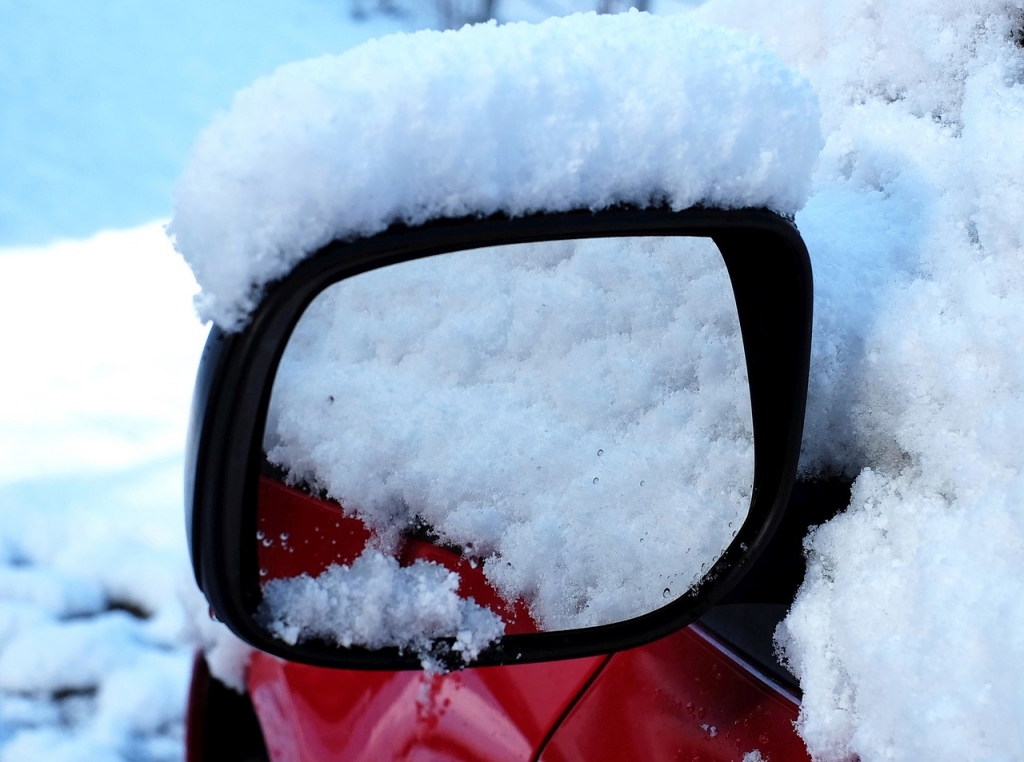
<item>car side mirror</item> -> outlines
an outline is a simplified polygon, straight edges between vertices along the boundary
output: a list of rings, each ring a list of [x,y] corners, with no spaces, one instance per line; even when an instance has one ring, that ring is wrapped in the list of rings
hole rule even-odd
[[[768,544],[784,512],[799,457],[809,361],[812,279],[806,248],[793,224],[768,210],[619,208],[526,216],[446,219],[327,245],[265,291],[247,326],[235,334],[212,329],[199,369],[190,426],[186,481],[188,535],[195,576],[217,617],[248,644],[283,658],[322,666],[373,669],[499,665],[586,656],[638,646],[692,623],[734,587]]]

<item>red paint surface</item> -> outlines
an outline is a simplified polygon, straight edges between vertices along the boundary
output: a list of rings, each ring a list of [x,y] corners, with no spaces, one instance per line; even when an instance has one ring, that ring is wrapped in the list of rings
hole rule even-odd
[[[538,664],[469,669],[441,677],[417,672],[381,672],[334,670],[289,663],[258,652],[253,657],[247,682],[273,762],[386,762],[402,760],[429,762],[531,762],[541,752],[543,762],[595,762],[683,760],[689,762],[740,762],[745,753],[758,749],[765,760],[792,762],[810,759],[792,726],[799,710],[795,701],[775,689],[697,628],[689,628],[649,645],[610,656]],[[310,496],[269,479],[261,479],[258,520],[260,564],[267,579],[320,573],[333,563],[349,563],[361,553],[370,534],[359,520],[345,516],[339,505]],[[398,560],[405,566],[420,558],[439,563],[460,574],[460,592],[499,613],[507,621],[509,633],[537,631],[522,601],[509,606],[488,584],[481,569],[452,551],[412,538],[401,547]]]
[[[421,672],[365,672],[323,669],[285,662],[258,652],[250,665],[249,688],[273,762],[385,762],[393,760],[443,760],[463,762],[529,762],[551,728],[607,657],[599,657],[550,663],[470,669],[442,676],[429,676]]]
[[[332,564],[351,564],[362,551],[371,534],[361,520],[345,515],[339,504],[317,498],[267,477],[261,477],[259,483],[256,541],[258,561],[264,580],[293,577],[306,573],[316,576],[324,571]]]
[[[799,709],[795,701],[760,678],[694,626],[649,645],[607,657],[531,665],[471,669],[435,678],[418,673],[336,671],[288,663],[263,654],[254,655],[248,684],[274,762],[379,761],[402,760],[524,762],[535,759],[541,744],[568,708],[572,707],[544,748],[540,762],[655,762],[682,760],[686,762],[740,762],[745,754],[758,749],[763,759],[784,762],[809,762],[806,748],[792,727]]]
[[[757,749],[765,760],[777,762],[810,762],[806,749],[793,727],[799,709],[794,700],[769,685],[734,658],[698,627],[691,627],[651,644],[614,655],[553,736],[541,755],[541,762],[607,762],[680,760],[686,762],[740,762],[745,754]]]

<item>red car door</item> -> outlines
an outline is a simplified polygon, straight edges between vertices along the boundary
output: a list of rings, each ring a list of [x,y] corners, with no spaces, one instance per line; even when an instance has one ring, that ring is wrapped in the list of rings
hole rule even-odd
[[[288,662],[257,652],[248,674],[250,692],[272,762],[312,762],[372,760],[448,760],[452,762],[559,762],[631,760],[702,760],[708,762],[739,762],[756,750],[764,760],[809,760],[793,725],[798,713],[798,700],[698,624],[646,646],[608,656],[549,663],[469,669],[442,676],[415,672],[372,672],[324,669]]]
[[[794,728],[799,702],[792,692],[706,626],[697,624],[645,646],[606,656],[524,665],[473,668],[442,675],[413,671],[357,671],[314,667],[255,652],[249,669],[248,690],[269,759],[273,762],[428,760],[508,762],[600,760],[703,760],[720,762],[763,759],[802,760],[809,758]],[[317,573],[331,563],[344,561],[359,553],[369,535],[357,520],[345,518],[334,505],[265,477],[261,484],[260,532],[275,538],[281,525],[290,528],[290,542],[262,545],[260,564],[267,577]],[[492,606],[503,605],[478,572],[452,552],[415,538],[405,545],[403,564],[423,557],[459,571],[464,593]],[[207,759],[194,715],[190,712],[189,762]],[[516,632],[529,632],[533,626],[524,608],[507,613]]]

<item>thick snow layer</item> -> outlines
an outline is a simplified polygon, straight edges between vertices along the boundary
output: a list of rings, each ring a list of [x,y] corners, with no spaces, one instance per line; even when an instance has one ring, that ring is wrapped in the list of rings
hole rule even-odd
[[[880,2],[796,2],[779,9],[746,0],[713,0],[699,14],[758,33],[811,79],[820,97],[826,139],[811,198],[796,220],[809,246],[815,272],[816,322],[804,457],[805,474],[841,469],[857,477],[850,510],[809,536],[810,573],[779,636],[804,690],[799,731],[818,760],[1007,760],[1024,758],[1024,363],[1024,140],[1024,3],[1001,0]]]
[[[159,223],[129,231],[102,233],[85,242],[60,242],[43,249],[8,249],[0,257],[0,354],[8,370],[0,378],[0,482],[71,473],[83,474],[124,468],[181,452],[182,410],[186,410],[195,373],[196,344],[202,340],[203,329],[180,303],[181,295],[195,291],[195,281],[167,247]]]
[[[665,203],[678,210],[699,203],[721,207],[765,206],[792,214],[807,199],[809,171],[821,147],[816,99],[807,85],[764,47],[739,34],[695,24],[685,17],[659,18],[633,12],[617,16],[580,15],[536,24],[481,25],[456,31],[396,35],[367,43],[342,55],[287,66],[238,94],[230,112],[215,121],[200,137],[176,192],[174,217],[169,230],[203,288],[197,302],[200,315],[231,331],[242,327],[265,286],[329,240],[375,233],[398,221],[416,223],[437,217],[606,207],[618,203]]]
[[[725,549],[745,517],[751,494],[753,455],[748,386],[735,306],[725,265],[710,239],[628,238],[534,244],[466,252],[394,266],[351,278],[324,292],[303,316],[282,361],[273,396],[266,442],[269,458],[297,480],[321,488],[374,529],[382,547],[391,548],[402,530],[424,521],[447,543],[464,547],[469,557],[484,561],[484,574],[509,602],[523,597],[542,628],[561,629],[618,621],[657,609],[686,591]]]
[[[495,613],[458,594],[459,576],[436,563],[418,560],[408,567],[400,567],[396,558],[368,549],[349,566],[333,565],[314,579],[306,574],[295,578],[273,580],[264,586],[264,597],[256,618],[275,636],[288,643],[314,638],[324,639],[345,647],[355,644],[373,648],[396,646],[418,652],[426,668],[434,668],[433,639],[455,637],[454,649],[467,664],[484,648],[504,633],[504,623]]]
[[[0,381],[0,760],[169,760],[181,758],[183,711],[195,637],[181,598],[202,597],[191,585],[181,514],[181,450],[194,374],[205,333],[188,304],[196,283],[167,242],[160,224],[134,230],[102,234],[85,241],[59,243],[42,249],[0,250],[0,353],[5,359]]]

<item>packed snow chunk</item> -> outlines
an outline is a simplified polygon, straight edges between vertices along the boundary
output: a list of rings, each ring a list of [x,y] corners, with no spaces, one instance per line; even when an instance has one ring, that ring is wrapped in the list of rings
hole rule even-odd
[[[796,219],[808,245],[815,274],[815,321],[803,456],[805,475],[843,471],[856,478],[850,509],[807,537],[808,574],[778,635],[803,691],[799,730],[813,758],[820,761],[1024,760],[1024,600],[1020,591],[1024,573],[1024,331],[1024,141],[1024,17],[1020,0],[804,0],[764,13],[748,0],[712,0],[697,13],[774,39],[782,56],[805,72],[819,93],[827,142],[814,176],[812,197]]]
[[[229,330],[239,329],[257,304],[263,287],[330,240],[371,235],[396,222],[420,223],[433,218],[603,208],[616,204],[771,208],[788,215],[800,208],[808,194],[810,172],[821,147],[817,100],[809,86],[763,46],[741,34],[694,23],[684,17],[661,18],[631,12],[623,15],[579,15],[536,24],[480,25],[447,32],[428,31],[374,40],[346,53],[287,66],[238,94],[230,112],[216,120],[200,137],[175,195],[175,214],[168,231],[202,286],[196,302],[201,316]]]
[[[747,515],[751,494],[754,454],[748,382],[735,301],[721,255],[709,239],[632,237],[548,242],[465,251],[384,268],[336,283],[314,301],[297,325],[283,356],[273,390],[263,446],[270,461],[284,470],[290,482],[323,491],[373,530],[377,549],[396,550],[407,533],[424,524],[446,545],[481,563],[485,577],[507,602],[523,599],[541,629],[556,630],[607,624],[652,612],[684,594],[726,550]]]
[[[408,567],[400,567],[397,560],[374,550],[367,550],[349,566],[333,565],[316,578],[304,574],[296,578],[273,580],[264,585],[258,619],[272,634],[290,644],[309,639],[326,639],[344,647],[356,645],[377,648],[391,646],[413,649],[429,664],[433,639],[456,638],[454,648],[467,664],[504,633],[504,624],[496,614],[458,595],[459,576],[436,563],[418,560]]]

